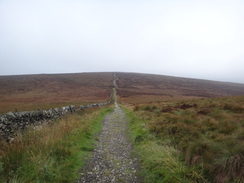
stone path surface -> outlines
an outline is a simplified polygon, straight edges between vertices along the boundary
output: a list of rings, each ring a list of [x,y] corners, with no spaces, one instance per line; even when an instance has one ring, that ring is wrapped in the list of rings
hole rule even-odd
[[[114,87],[115,99],[115,109],[111,114],[107,115],[103,123],[103,127],[102,131],[99,136],[99,142],[96,149],[95,148],[94,153],[87,165],[83,169],[81,173],[81,177],[78,183],[113,183],[117,182],[130,183],[136,183],[140,181],[136,175],[138,164],[137,159],[131,155],[132,151],[133,151],[131,143],[128,140],[126,136],[127,123],[125,117],[125,115],[117,103],[116,94],[115,88]]]

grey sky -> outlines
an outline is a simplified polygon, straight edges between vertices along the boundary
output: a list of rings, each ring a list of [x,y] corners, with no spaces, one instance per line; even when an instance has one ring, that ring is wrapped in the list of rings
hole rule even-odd
[[[120,71],[154,73],[158,74],[178,76],[244,83],[244,0],[238,0],[149,0],[130,0],[105,1],[93,0],[0,0],[0,75],[19,74],[52,73],[87,72],[102,71]]]

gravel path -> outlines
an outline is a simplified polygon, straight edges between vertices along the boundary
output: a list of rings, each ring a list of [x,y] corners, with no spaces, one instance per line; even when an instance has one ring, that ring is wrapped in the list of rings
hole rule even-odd
[[[103,182],[107,183],[120,182],[137,183],[139,181],[136,175],[137,171],[138,163],[136,158],[131,156],[132,150],[132,145],[128,140],[126,136],[127,123],[125,117],[125,115],[118,105],[115,95],[115,109],[111,114],[107,115],[103,123],[103,127],[102,131],[99,136],[99,142],[96,148],[92,157],[86,166],[81,173],[81,177],[79,183],[84,183],[82,182],[91,183],[98,183]],[[115,94],[116,96],[116,92],[114,88]]]

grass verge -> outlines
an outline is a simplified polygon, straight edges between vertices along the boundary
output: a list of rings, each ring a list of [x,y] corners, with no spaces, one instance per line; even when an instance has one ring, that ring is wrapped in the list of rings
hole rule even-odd
[[[131,111],[126,108],[122,108],[126,113],[129,120],[129,132],[131,140],[134,145],[136,152],[139,157],[140,165],[140,169],[139,176],[143,179],[145,183],[157,182],[164,183],[168,183],[169,182],[173,183],[177,183],[204,182],[208,182],[202,177],[203,171],[200,167],[193,166],[191,167],[186,165],[182,159],[181,153],[175,148],[170,144],[168,140],[162,141],[164,140],[159,139],[152,133],[150,131],[147,125],[147,120],[143,119],[132,111]]]
[[[225,183],[235,183],[244,182],[244,140],[244,96],[240,96],[236,97],[227,97],[184,100],[176,100],[160,103],[143,104],[130,107],[134,114],[140,117],[138,124],[143,126],[147,133],[157,140],[155,145],[151,146],[154,148],[157,146],[176,150],[174,157],[179,157],[178,159],[188,167],[201,170],[204,177],[208,182]],[[144,137],[142,143],[146,143],[149,138],[143,134],[137,133],[136,139]],[[144,151],[148,151],[149,147]]]
[[[13,143],[9,144],[1,141],[0,158],[0,182],[73,182],[79,180],[79,171],[82,167],[86,159],[91,153],[95,146],[96,140],[96,136],[101,129],[103,120],[106,114],[112,111],[112,107],[106,107],[104,108],[99,108],[86,110],[85,112],[79,112],[54,121],[51,125],[43,126],[41,130],[29,130],[22,134],[18,134]]]

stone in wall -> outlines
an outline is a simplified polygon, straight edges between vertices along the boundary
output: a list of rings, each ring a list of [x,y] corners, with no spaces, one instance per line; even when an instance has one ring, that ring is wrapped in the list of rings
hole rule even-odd
[[[63,107],[59,108],[53,108],[49,110],[28,111],[20,112],[10,112],[5,114],[1,114],[0,117],[0,138],[7,139],[12,139],[13,136],[16,131],[23,130],[29,126],[30,125],[34,125],[38,122],[46,121],[49,120],[66,115],[68,113],[72,113],[76,111],[76,107],[73,105]],[[88,108],[96,107],[106,105],[110,103],[111,99],[111,97],[107,102],[103,103],[88,104],[88,105],[79,107],[80,110]]]
[[[48,110],[29,111],[21,112],[11,112],[4,114],[3,113],[0,117],[0,137],[7,139],[12,136],[14,132],[25,129],[28,126],[36,123],[37,122],[54,119],[55,118],[60,117],[67,114],[67,113],[71,113],[75,112],[75,106],[71,105],[70,106],[66,106],[61,108],[55,108]]]

